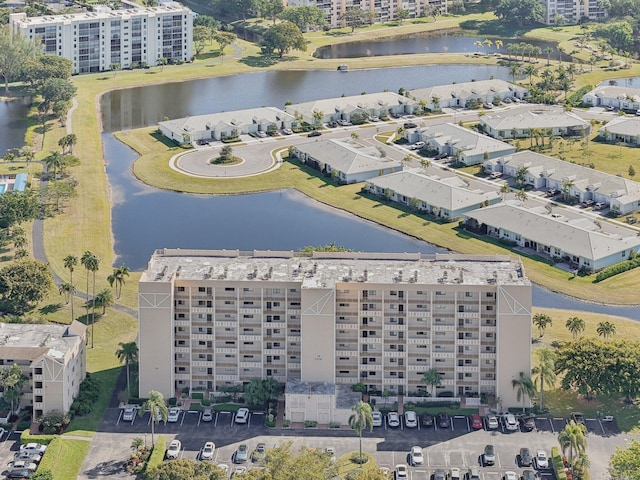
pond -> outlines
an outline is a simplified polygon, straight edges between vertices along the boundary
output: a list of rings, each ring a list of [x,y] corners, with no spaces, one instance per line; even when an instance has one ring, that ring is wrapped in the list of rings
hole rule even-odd
[[[549,56],[553,59],[557,59],[559,54],[554,43],[542,41],[525,39],[507,39],[491,38],[491,46],[477,46],[475,42],[484,42],[488,37],[479,37],[467,36],[458,33],[438,36],[420,35],[397,39],[350,42],[321,47],[313,53],[314,57],[325,59],[352,58],[362,57],[430,53],[498,53],[507,54],[507,45],[511,43],[518,44],[523,42],[540,47],[543,51],[550,46],[554,52]],[[496,39],[502,41],[503,45],[499,49],[495,44]],[[543,58],[547,59],[547,55],[543,53]]]
[[[0,102],[0,156],[4,156],[7,150],[19,148],[23,147],[27,125],[27,117],[29,106],[19,98],[15,100]]]

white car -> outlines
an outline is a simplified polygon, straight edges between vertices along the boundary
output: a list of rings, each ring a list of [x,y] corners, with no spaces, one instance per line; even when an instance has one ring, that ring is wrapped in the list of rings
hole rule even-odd
[[[239,408],[237,412],[235,418],[235,423],[240,424],[246,424],[249,418],[249,409],[247,408]]]
[[[20,452],[26,452],[31,453],[44,454],[47,448],[46,445],[44,445],[37,443],[28,443],[24,445],[21,445],[20,450]]]
[[[247,468],[243,466],[239,466],[238,468],[237,466],[231,476],[231,478],[235,478],[236,476],[240,476],[245,473],[247,472]]]
[[[14,460],[18,461],[21,460],[30,462],[39,463],[40,462],[42,458],[42,454],[38,453],[35,453],[24,451],[20,452],[17,452],[14,456]]]
[[[202,417],[202,421],[205,422],[210,422],[213,420],[213,416],[212,409],[210,408],[206,408],[203,413]]]
[[[499,428],[499,424],[498,420],[496,416],[490,416],[488,417],[487,418],[487,428],[490,430],[494,430]]]
[[[519,427],[514,415],[510,413],[509,413],[504,416],[504,418],[505,428],[510,431],[517,431]]]
[[[293,133],[293,131],[292,130],[288,128],[284,128],[282,131],[283,134],[288,135],[292,135]]]
[[[22,470],[28,470],[32,472],[35,472],[37,468],[37,463],[33,462],[21,460],[17,460],[9,463],[9,471]]]
[[[261,138],[265,138],[267,137],[267,133],[263,131],[257,131],[256,134],[257,137]]]
[[[336,462],[336,452],[335,447],[330,446],[325,448],[325,453],[330,457],[331,461],[332,462]]]
[[[422,465],[424,462],[424,458],[422,448],[418,446],[414,446],[411,448],[410,455],[410,462],[412,466]]]
[[[400,464],[395,466],[395,480],[404,480],[409,478],[408,475],[408,469],[406,465]]]
[[[168,423],[174,423],[178,422],[181,411],[181,409],[177,407],[172,407],[169,411],[168,413],[167,420]]]
[[[418,423],[417,416],[415,412],[413,411],[408,411],[404,413],[405,419],[405,426],[408,428],[416,428]]]
[[[181,442],[178,440],[172,440],[167,450],[166,454],[166,458],[169,459],[177,459],[181,451]]]
[[[537,450],[535,460],[537,469],[548,469],[549,467],[549,463],[547,455],[545,451],[543,450]]]
[[[200,458],[202,460],[213,460],[214,453],[216,448],[214,443],[212,442],[206,442],[204,446],[201,451]]]
[[[506,471],[504,474],[504,480],[518,480],[518,475],[516,472],[512,471]]]
[[[395,428],[400,426],[400,421],[399,416],[397,412],[389,412],[387,415],[387,423],[389,427],[391,427]]]
[[[381,412],[379,411],[376,411],[372,412],[372,423],[373,427],[378,427],[382,426],[383,421],[383,417]]]
[[[123,412],[122,419],[123,421],[127,421],[128,422],[133,421],[135,414],[135,408],[133,407],[126,407]]]

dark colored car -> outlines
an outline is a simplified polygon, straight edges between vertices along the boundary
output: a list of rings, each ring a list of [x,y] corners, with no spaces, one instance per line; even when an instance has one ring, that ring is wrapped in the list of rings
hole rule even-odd
[[[449,155],[446,153],[439,153],[433,158],[436,160],[444,159],[448,157]]]
[[[417,124],[416,124],[412,122],[405,122],[403,126],[404,126],[405,129],[410,129],[417,128]]]
[[[433,475],[433,480],[448,480],[448,476],[447,472],[443,469],[436,469]]]
[[[522,473],[522,480],[537,480],[537,477],[535,472],[531,470],[524,470]]]
[[[585,422],[584,417],[582,413],[574,412],[571,415],[571,419],[577,424],[583,424],[584,426]]]
[[[531,416],[525,416],[520,419],[521,423],[521,427],[523,431],[528,431],[526,432],[532,431],[536,428],[535,421],[535,417]]]
[[[319,131],[316,130],[312,131],[308,134],[308,137],[315,137],[320,136],[323,134]]]
[[[521,467],[530,467],[532,464],[532,455],[529,449],[527,448],[522,448],[520,449],[519,458],[519,462]]]
[[[422,417],[422,426],[427,427],[433,427],[434,423],[434,421],[433,416],[426,414],[425,413]]]
[[[437,415],[438,428],[450,428],[451,426],[449,415],[446,413],[442,412]]]
[[[28,479],[32,476],[32,472],[30,470],[26,469],[20,469],[18,470],[12,470],[8,472],[7,471],[6,478],[9,479]]]

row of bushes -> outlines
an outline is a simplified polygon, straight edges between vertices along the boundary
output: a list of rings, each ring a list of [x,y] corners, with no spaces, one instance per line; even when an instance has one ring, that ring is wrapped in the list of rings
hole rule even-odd
[[[591,91],[594,87],[590,85],[586,85],[569,95],[565,103],[570,105],[575,106],[581,105],[584,95]]]
[[[159,436],[156,441],[146,466],[146,472],[156,467],[161,464],[164,459],[166,447],[166,436]]]
[[[20,444],[34,443],[38,443],[44,445],[48,445],[55,439],[59,437],[56,435],[31,434],[30,430],[27,429],[22,431],[20,439]]]
[[[567,476],[564,468],[564,464],[558,446],[553,446],[551,452],[551,460],[554,472],[557,480],[567,480]]]
[[[640,267],[640,257],[637,256],[631,259],[608,267],[597,273],[595,278],[594,283],[597,283],[611,277],[624,272]]]
[[[95,380],[88,372],[85,380],[81,383],[78,396],[71,405],[69,413],[72,417],[77,415],[82,416],[90,414],[93,409],[94,404],[98,399],[100,395],[100,390],[101,386],[99,381]]]
[[[39,471],[46,470],[52,470],[55,466],[56,461],[59,459],[62,448],[62,442],[63,440],[59,437],[55,437],[57,438],[52,439],[48,446],[44,456],[43,457],[38,469]]]

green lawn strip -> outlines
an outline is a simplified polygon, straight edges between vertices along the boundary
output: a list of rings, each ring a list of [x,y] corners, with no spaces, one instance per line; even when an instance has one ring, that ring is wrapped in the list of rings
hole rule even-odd
[[[216,404],[211,406],[211,408],[215,411],[219,411],[236,412],[240,407],[241,409],[241,405],[229,403],[224,403],[226,404]]]
[[[458,415],[469,416],[474,414],[478,414],[478,408],[464,408],[442,407],[416,407],[410,409],[420,415],[421,414],[428,414],[435,415],[439,413],[446,413],[451,416]],[[447,398],[442,398],[443,402]],[[405,412],[409,409],[405,407]]]
[[[84,459],[89,449],[91,442],[86,440],[66,439],[59,437],[50,442],[38,470],[51,470],[54,480],[75,480],[78,476]]]
[[[362,466],[358,464],[351,461],[351,458],[354,454],[357,457],[360,451],[354,450],[343,455],[337,458],[336,465],[340,478],[345,478],[350,473],[359,470]],[[363,465],[367,465],[371,462],[377,465],[375,458],[371,455],[363,451],[362,453],[368,457],[368,461]]]
[[[488,237],[476,237],[460,229],[457,223],[437,223],[430,217],[418,215],[408,208],[360,193],[363,184],[339,186],[333,184],[318,172],[303,165],[286,161],[279,169],[264,175],[235,179],[220,179],[193,178],[172,170],[169,166],[169,158],[182,150],[177,147],[169,147],[154,136],[155,127],[121,132],[116,137],[136,149],[142,156],[134,163],[133,172],[143,182],[164,189],[202,194],[238,194],[292,188],[320,202],[352,213],[358,216],[426,241],[462,253],[504,254],[510,253],[507,247],[496,240]],[[556,268],[540,257],[530,257],[521,253],[515,253],[521,257],[526,267],[528,277],[534,282],[555,291],[597,302],[605,298],[611,303],[622,304],[637,304],[635,281],[640,280],[640,272],[633,270],[594,285],[592,276],[576,276]]]

